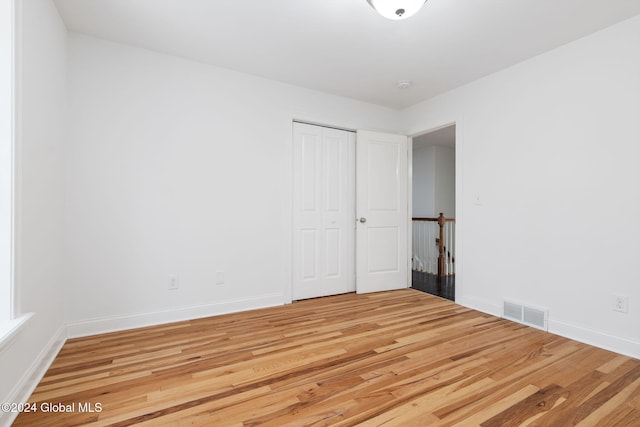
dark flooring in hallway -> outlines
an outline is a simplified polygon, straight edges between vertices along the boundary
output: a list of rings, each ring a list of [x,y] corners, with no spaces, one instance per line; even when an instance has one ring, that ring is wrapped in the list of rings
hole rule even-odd
[[[434,295],[453,301],[455,301],[455,275],[440,277],[436,275],[432,274],[415,271],[412,271],[412,288],[427,293]]]

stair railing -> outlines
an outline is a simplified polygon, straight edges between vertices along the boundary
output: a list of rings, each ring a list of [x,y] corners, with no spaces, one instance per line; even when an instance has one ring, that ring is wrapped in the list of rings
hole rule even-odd
[[[455,218],[446,218],[441,212],[437,218],[426,218],[416,217],[412,218],[413,228],[413,246],[412,264],[413,270],[435,274],[441,277],[455,274]]]

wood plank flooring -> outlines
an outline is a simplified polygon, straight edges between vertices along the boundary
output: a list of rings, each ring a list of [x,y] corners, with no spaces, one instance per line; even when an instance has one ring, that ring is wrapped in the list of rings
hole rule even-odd
[[[298,302],[285,306],[70,340],[66,343],[30,399],[39,406],[56,404],[71,405],[67,413],[23,413],[16,419],[15,426],[127,425],[160,426],[202,425],[207,426],[468,426],[499,427],[528,425],[534,427],[567,426],[640,426],[640,361],[467,309],[440,298],[409,289],[365,295],[348,294]],[[101,405],[101,412],[86,412],[87,405]]]

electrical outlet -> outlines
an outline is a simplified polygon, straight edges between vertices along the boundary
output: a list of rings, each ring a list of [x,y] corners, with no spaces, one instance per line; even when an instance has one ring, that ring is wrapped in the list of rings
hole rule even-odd
[[[620,295],[615,295],[614,293],[613,298],[613,310],[618,312],[627,313],[628,311],[628,296]]]
[[[177,290],[179,287],[178,276],[176,275],[169,275],[168,278],[168,290]]]
[[[216,285],[223,285],[225,281],[224,276],[224,271],[216,271],[216,279],[215,281]]]

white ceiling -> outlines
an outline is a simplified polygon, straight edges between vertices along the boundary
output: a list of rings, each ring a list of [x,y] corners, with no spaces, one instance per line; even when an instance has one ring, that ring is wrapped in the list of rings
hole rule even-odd
[[[559,46],[640,13],[640,0],[429,0],[417,15],[402,21],[390,21],[378,15],[364,0],[54,0],[69,30],[199,61],[279,81],[398,109],[404,108]],[[411,80],[413,84],[408,90],[397,89],[396,82],[403,79]]]

